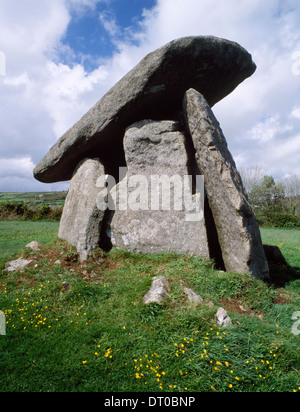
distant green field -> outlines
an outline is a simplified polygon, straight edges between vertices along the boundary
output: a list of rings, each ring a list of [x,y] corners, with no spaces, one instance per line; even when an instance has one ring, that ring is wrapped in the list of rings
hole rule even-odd
[[[18,192],[20,193],[6,192],[0,192],[0,203],[9,202],[9,203],[14,202],[22,202],[33,205],[33,206],[46,205],[50,206],[63,207],[67,192],[28,192],[24,193]]]
[[[59,222],[47,222],[39,221],[35,222],[31,221],[0,221],[0,266],[6,262],[11,256],[20,251],[29,243],[35,240],[42,244],[46,244],[56,237],[58,232]]]

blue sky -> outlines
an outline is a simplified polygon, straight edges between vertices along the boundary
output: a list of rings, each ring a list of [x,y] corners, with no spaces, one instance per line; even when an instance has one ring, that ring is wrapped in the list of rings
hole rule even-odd
[[[23,0],[0,0],[0,191],[43,191],[67,189],[68,183],[46,185],[34,180],[32,173],[34,167],[56,141],[94,105],[110,88],[148,53],[179,37],[195,35],[213,35],[238,42],[252,54],[257,66],[257,72],[213,108],[221,125],[238,167],[257,167],[279,179],[290,174],[300,174],[300,0]]]
[[[97,4],[92,8],[85,8],[85,12],[79,14],[74,11],[72,13],[72,19],[69,25],[66,33],[62,40],[64,44],[70,47],[75,52],[73,63],[82,63],[88,71],[95,69],[101,60],[112,55],[117,48],[116,39],[126,38],[130,39],[130,33],[138,30],[144,10],[153,8],[156,2],[155,0],[133,0],[129,1],[123,0],[112,0],[110,1],[104,1]]]

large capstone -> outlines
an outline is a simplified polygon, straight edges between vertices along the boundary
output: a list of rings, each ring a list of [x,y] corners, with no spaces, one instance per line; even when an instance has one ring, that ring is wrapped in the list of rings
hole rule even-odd
[[[105,166],[107,173],[116,174],[116,168],[125,165],[123,146],[122,142],[125,130],[129,125],[142,119],[149,119],[162,120],[176,117],[177,112],[181,110],[181,105],[184,94],[189,88],[194,88],[202,93],[208,102],[212,106],[234,90],[241,82],[252,75],[256,68],[249,53],[237,43],[214,37],[199,36],[182,38],[171,42],[147,56],[109,91],[98,103],[55,144],[37,166],[34,171],[34,176],[42,182],[49,183],[70,180],[77,165],[84,158],[99,157]]]

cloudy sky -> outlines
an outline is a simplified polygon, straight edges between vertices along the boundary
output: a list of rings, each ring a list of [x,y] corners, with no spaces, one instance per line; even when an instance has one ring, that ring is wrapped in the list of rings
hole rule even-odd
[[[214,111],[222,127],[238,166],[251,167],[257,166],[277,178],[290,174],[300,174],[300,0],[0,0],[0,191],[45,191],[65,189],[69,184],[61,183],[48,185],[37,182],[32,176],[33,168],[59,138],[124,75],[148,53],[176,38],[192,35],[214,35],[238,42],[250,52],[258,67],[257,72],[236,89],[233,93],[215,106]]]

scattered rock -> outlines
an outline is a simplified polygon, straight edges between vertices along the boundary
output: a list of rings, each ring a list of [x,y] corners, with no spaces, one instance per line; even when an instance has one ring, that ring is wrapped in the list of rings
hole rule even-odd
[[[149,253],[172,252],[200,256],[209,259],[209,253],[204,216],[200,191],[196,189],[196,193],[192,194],[192,188],[189,180],[184,178],[189,176],[188,159],[184,134],[179,131],[179,123],[172,121],[156,121],[147,120],[136,123],[127,129],[124,140],[124,146],[128,170],[127,175],[111,192],[112,197],[122,198],[116,208],[111,224],[111,240],[114,247],[134,252]],[[125,207],[121,206],[124,196]]]
[[[259,279],[269,279],[269,270],[262,243],[259,227],[246,193],[241,178],[231,154],[228,149],[227,143],[219,124],[204,96],[191,88],[185,93],[184,105],[186,120],[192,139],[196,153],[196,160],[201,173],[204,177],[205,186],[209,203],[215,224],[226,270],[232,272],[247,273]]]
[[[65,240],[72,245],[76,247],[81,260],[86,260],[92,250],[99,247],[101,232],[102,221],[104,217],[104,211],[98,209],[96,202],[100,192],[104,189],[97,187],[97,182],[100,176],[105,174],[103,166],[98,159],[84,159],[78,166],[70,183],[69,191],[66,198],[59,230],[59,237]]]
[[[216,318],[218,325],[219,325],[223,327],[228,327],[226,326],[232,325],[232,323],[231,319],[228,314],[224,308],[219,308],[216,314]]]
[[[161,304],[164,299],[168,296],[169,286],[169,284],[165,276],[158,276],[153,278],[152,285],[149,291],[144,297],[143,302],[144,300],[144,304],[156,303]]]
[[[12,272],[19,271],[23,269],[29,265],[32,261],[33,260],[26,260],[21,258],[7,263],[6,262],[5,268],[7,271]]]
[[[25,246],[27,247],[25,248],[30,248],[32,250],[37,252],[40,251],[40,250],[42,246],[42,245],[35,241],[33,241]]]
[[[210,308],[212,308],[216,305],[213,304],[215,303],[209,300],[208,299],[205,303],[206,306]]]
[[[68,282],[64,281],[62,284],[62,286],[64,293],[68,293],[71,289],[71,287]]]
[[[106,166],[112,168],[124,165],[122,141],[125,129],[129,125],[141,119],[151,118],[156,119],[165,119],[172,118],[181,108],[181,103],[184,93],[190,88],[194,88],[203,94],[211,106],[215,104],[229,94],[244,80],[252,75],[256,69],[251,56],[246,50],[236,43],[226,40],[210,36],[180,38],[171,42],[147,56],[132,70],[123,78],[77,123],[55,144],[37,166],[34,171],[35,178],[45,183],[51,183],[59,181],[70,180],[78,163],[90,153],[100,157]]]
[[[59,260],[57,260],[53,263],[56,265],[61,265],[61,261]]]
[[[184,286],[184,291],[187,296],[188,300],[194,305],[197,306],[201,304],[202,306],[204,303],[204,301],[201,296],[195,293],[192,289],[185,287]]]

